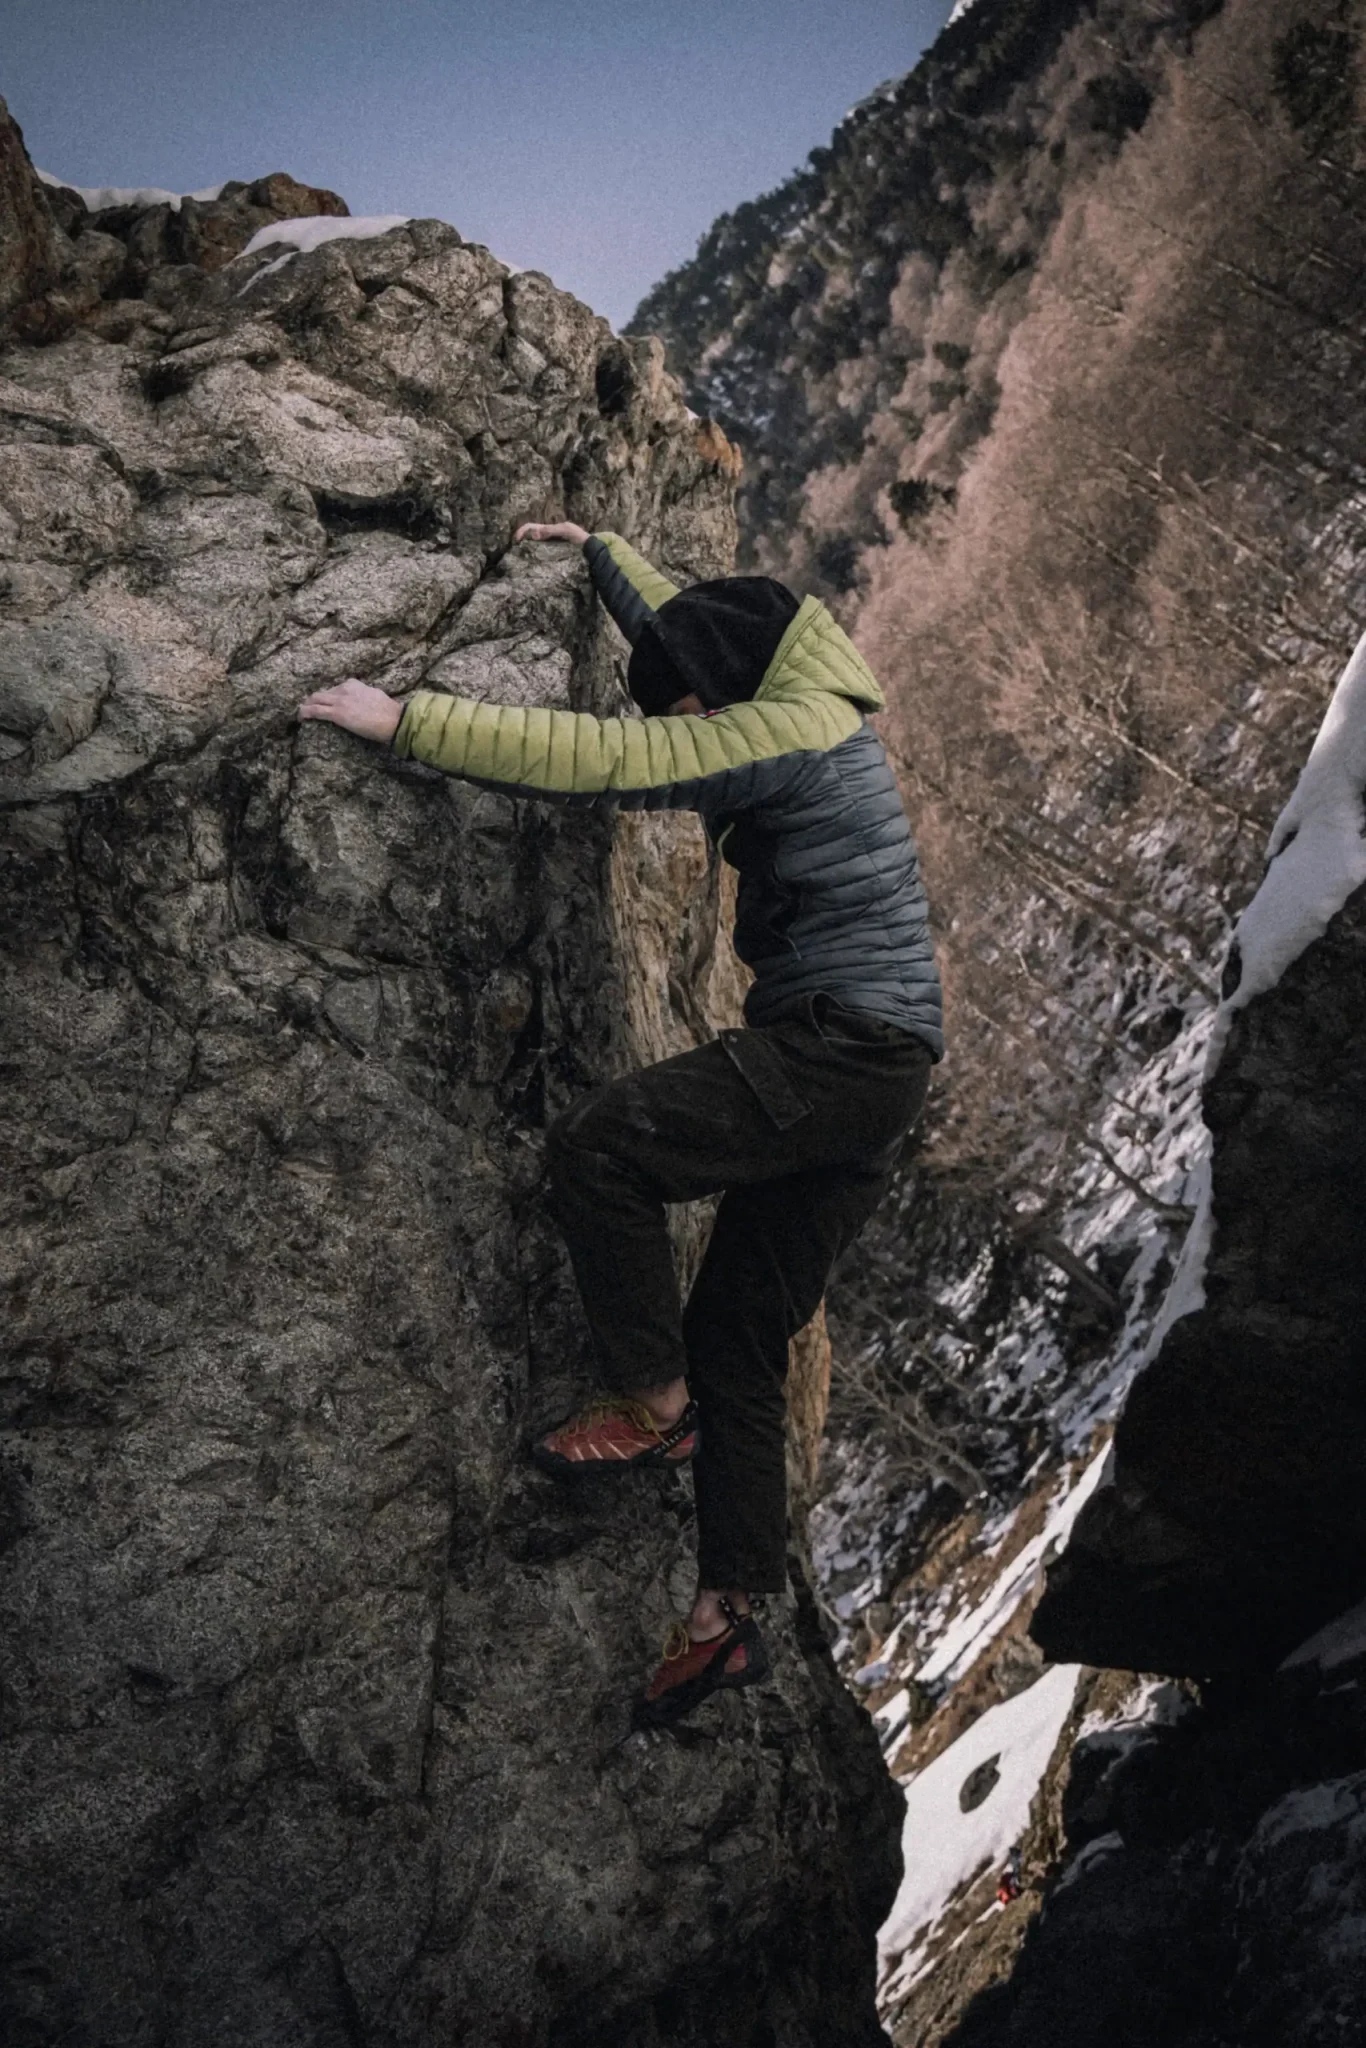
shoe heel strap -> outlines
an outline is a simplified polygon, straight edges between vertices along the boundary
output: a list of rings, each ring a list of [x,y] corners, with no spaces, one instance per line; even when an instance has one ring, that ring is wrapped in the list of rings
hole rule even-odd
[[[662,1433],[659,1440],[659,1449],[668,1451],[690,1434],[696,1423],[696,1405],[690,1401],[673,1425],[667,1431]]]

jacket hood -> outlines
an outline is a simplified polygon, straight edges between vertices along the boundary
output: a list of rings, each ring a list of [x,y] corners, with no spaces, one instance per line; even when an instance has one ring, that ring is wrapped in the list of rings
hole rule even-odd
[[[845,698],[867,713],[885,710],[885,697],[869,666],[820,599],[808,596],[801,604],[776,649],[755,696],[767,701],[821,692]]]
[[[694,693],[710,711],[753,698],[768,671],[777,650],[799,610],[798,600],[781,583],[767,577],[728,577],[691,584],[661,604],[637,638],[628,672],[629,693],[647,714],[663,712],[680,696]]]

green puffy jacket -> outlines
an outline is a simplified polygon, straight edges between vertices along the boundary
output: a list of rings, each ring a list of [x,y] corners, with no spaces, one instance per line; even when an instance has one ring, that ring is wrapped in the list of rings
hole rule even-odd
[[[895,779],[867,713],[884,708],[881,690],[867,665],[822,603],[808,596],[789,625],[753,698],[705,715],[600,718],[586,713],[484,703],[421,690],[409,702],[393,742],[395,752],[504,793],[569,802],[695,810],[739,877],[735,949],[756,975],[745,1009],[750,1023],[769,1022],[821,992],[913,1031],[942,1053],[942,1007],[917,856]],[[595,534],[585,549],[596,587],[630,641],[678,589],[619,537]]]

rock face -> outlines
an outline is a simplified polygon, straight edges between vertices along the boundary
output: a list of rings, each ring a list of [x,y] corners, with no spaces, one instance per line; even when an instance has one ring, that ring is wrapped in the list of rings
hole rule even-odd
[[[616,707],[620,653],[573,555],[508,549],[516,520],[559,513],[625,530],[683,577],[723,572],[733,549],[730,451],[692,423],[648,344],[627,344],[538,275],[514,276],[447,226],[425,221],[379,238],[205,266],[119,259],[117,297],[75,307],[24,250],[5,253],[50,344],[0,355],[0,800],[3,804],[5,1445],[0,1471],[5,2039],[39,2044],[505,2044],[505,2048],[841,2048],[874,2041],[871,1939],[897,1878],[896,1805],[866,1721],[840,1688],[798,1573],[771,1688],[719,1702],[679,1739],[628,1737],[626,1705],[687,1582],[691,1499],[676,1474],[599,1498],[566,1496],[524,1464],[523,1442],[589,1375],[579,1309],[541,1198],[541,1129],[579,1090],[637,1060],[692,1043],[733,998],[713,876],[692,821],[622,821],[498,800],[292,716],[307,689],[350,672],[400,692],[419,681],[521,702]]]
[[[1361,2037],[1366,2029],[1366,1778],[1361,1769],[1366,1671],[1366,1211],[1366,1108],[1361,1021],[1366,990],[1366,890],[1358,886],[1323,928],[1333,898],[1320,872],[1319,933],[1270,984],[1234,952],[1226,980],[1234,1002],[1204,1105],[1213,1140],[1210,1231],[1198,1224],[1188,1254],[1203,1252],[1203,1305],[1171,1322],[1155,1361],[1137,1378],[1115,1435],[1113,1483],[1092,1495],[1048,1581],[1031,1633],[1048,1656],[1199,1678],[1198,1703],[1166,1725],[1079,1735],[1059,1772],[1058,1826],[1061,1869],[1007,1974],[976,1997],[946,2041],[954,2048],[1012,2048],[1044,2038],[1061,2048],[1263,2042],[1306,2048]],[[1359,828],[1359,780],[1336,815],[1344,840]],[[1357,737],[1352,698],[1324,731]],[[1280,861],[1300,833],[1304,812],[1272,845]],[[1174,1311],[1192,1298],[1179,1275]]]
[[[5,224],[0,239],[0,321],[55,281],[61,266],[60,240],[43,189],[28,160],[21,132],[11,119],[5,102],[0,98],[0,220]]]
[[[1265,1670],[1366,1590],[1366,1115],[1366,891],[1359,891],[1274,988],[1232,1014],[1229,1039],[1204,1100],[1213,1139],[1213,1234],[1202,1309],[1174,1323],[1157,1360],[1137,1379],[1115,1437],[1115,1481],[1086,1507],[1032,1626],[1048,1656],[1193,1676]]]

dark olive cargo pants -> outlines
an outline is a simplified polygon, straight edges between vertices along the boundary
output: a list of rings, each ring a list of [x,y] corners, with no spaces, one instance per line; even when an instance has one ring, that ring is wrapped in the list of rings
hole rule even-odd
[[[606,1382],[615,1391],[646,1390],[686,1376],[700,1412],[701,1448],[695,1465],[701,1585],[761,1593],[785,1586],[786,1499],[784,1386],[790,1339],[816,1312],[835,1261],[885,1193],[902,1139],[922,1108],[932,1056],[922,1040],[818,996],[798,1015],[763,1028],[726,1031],[717,1041],[596,1090],[555,1123],[547,1136],[552,1191]],[[697,1280],[681,1313],[664,1205],[717,1193],[723,1196]]]

